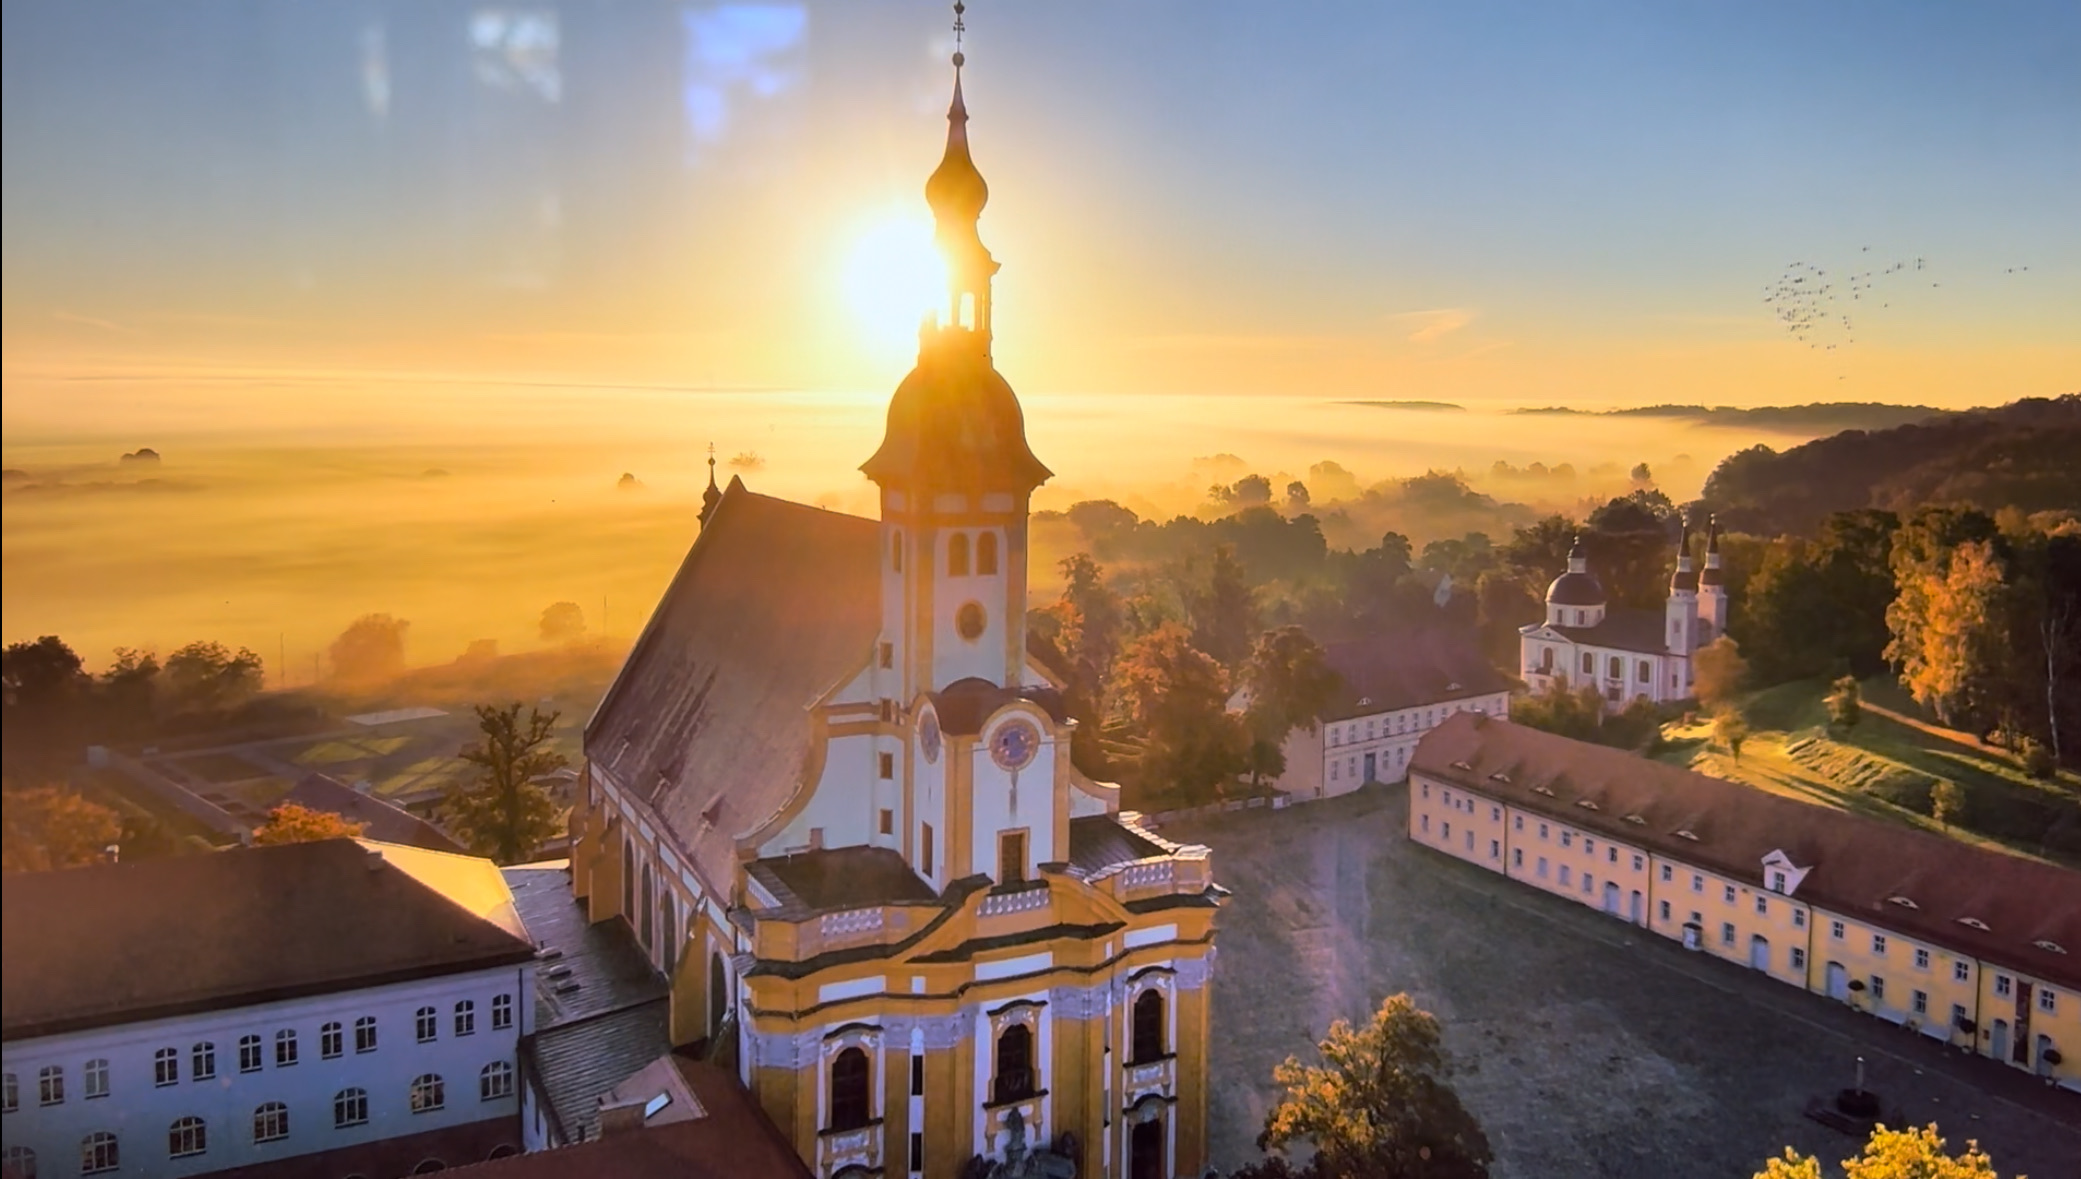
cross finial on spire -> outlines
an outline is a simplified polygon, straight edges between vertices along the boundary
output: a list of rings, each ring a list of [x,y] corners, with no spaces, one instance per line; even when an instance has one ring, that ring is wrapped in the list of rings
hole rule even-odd
[[[965,26],[964,15],[966,6],[963,0],[955,0],[953,5],[954,19],[952,27],[956,40],[956,47],[952,57],[952,63],[958,71],[965,63],[965,55],[962,49]]]

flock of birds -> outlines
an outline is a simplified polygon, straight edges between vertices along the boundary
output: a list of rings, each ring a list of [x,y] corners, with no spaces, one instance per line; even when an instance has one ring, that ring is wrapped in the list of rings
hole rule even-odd
[[[1777,279],[1763,288],[1762,301],[1794,342],[1826,355],[1857,344],[1858,313],[1890,308],[1892,299],[1927,282],[1927,289],[1942,288],[1925,257],[1898,260],[1886,265],[1836,273],[1813,262],[1791,261]],[[2028,265],[2008,267],[2003,273],[2011,275],[2029,271]],[[1870,254],[1871,246],[1863,246],[1859,255]]]

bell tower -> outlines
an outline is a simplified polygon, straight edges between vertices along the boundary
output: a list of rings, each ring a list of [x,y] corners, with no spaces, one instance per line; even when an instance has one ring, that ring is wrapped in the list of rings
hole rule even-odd
[[[991,281],[998,268],[977,231],[989,191],[971,156],[961,76],[966,56],[957,48],[945,151],[924,189],[949,275],[948,307],[921,324],[917,364],[891,397],[883,442],[860,469],[881,488],[883,671],[894,675],[890,693],[906,700],[969,677],[1013,689],[1024,684],[1028,504],[1031,492],[1052,474],[1028,448],[1019,401],[991,360]],[[955,30],[960,34],[962,5],[957,3]]]

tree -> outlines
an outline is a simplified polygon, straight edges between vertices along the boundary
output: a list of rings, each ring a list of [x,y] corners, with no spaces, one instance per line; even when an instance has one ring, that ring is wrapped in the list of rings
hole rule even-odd
[[[1739,696],[1748,672],[1747,662],[1740,654],[1738,644],[1730,637],[1723,635],[1696,652],[1693,657],[1694,679],[1694,694],[1699,701],[1709,707],[1721,707],[1729,704]]]
[[[1546,585],[1566,571],[1569,553],[1581,528],[1576,522],[1557,514],[1543,519],[1532,525],[1514,530],[1513,538],[1503,549],[1505,562],[1536,585],[1542,595]]]
[[[90,685],[79,656],[57,636],[46,635],[34,640],[8,644],[0,655],[0,719],[0,755],[12,775],[31,778],[56,773],[77,757]]]
[[[358,838],[365,833],[368,823],[347,820],[339,814],[307,808],[297,804],[284,802],[269,811],[267,821],[253,832],[252,843],[256,846],[273,846],[320,841],[338,838]]]
[[[583,637],[586,629],[585,619],[581,608],[575,602],[558,601],[545,608],[539,620],[538,628],[541,639],[547,643],[564,644],[574,642]]]
[[[1286,490],[1287,503],[1290,511],[1298,512],[1305,511],[1310,506],[1311,498],[1307,487],[1304,482],[1296,480],[1288,483]]]
[[[1942,826],[1948,828],[1962,817],[1966,808],[1967,796],[1962,786],[1957,782],[1947,779],[1937,779],[1931,787],[1931,817]]]
[[[1953,1156],[1945,1153],[1945,1142],[1933,1124],[1917,1129],[1891,1130],[1883,1125],[1875,1127],[1860,1156],[1842,1161],[1846,1179],[2000,1179],[1993,1167],[1991,1157],[1979,1150],[1977,1142],[1969,1140],[1964,1154]],[[1823,1169],[1816,1156],[1801,1156],[1788,1147],[1782,1157],[1768,1160],[1763,1170],[1756,1173],[1753,1179],[1823,1179]]]
[[[100,862],[122,835],[122,825],[116,812],[67,789],[49,786],[26,790],[9,790],[0,795],[0,828],[4,828],[4,843],[0,843],[0,865],[7,872],[38,871],[73,867]]]
[[[1855,676],[1846,675],[1834,680],[1832,690],[1825,700],[1832,724],[1845,729],[1854,728],[1861,719],[1861,688]]]
[[[158,679],[162,669],[153,653],[118,646],[115,650],[116,660],[100,676],[103,720],[112,735],[120,739],[136,737],[150,731],[153,723]]]
[[[1515,697],[1510,704],[1510,718],[1513,722],[1578,740],[1593,741],[1597,739],[1602,721],[1603,701],[1594,684],[1571,690],[1566,674],[1556,674],[1549,689],[1542,693]]]
[[[1204,589],[1191,595],[1187,610],[1193,643],[1225,668],[1237,668],[1251,651],[1251,635],[1256,632],[1256,609],[1243,567],[1237,561],[1234,546],[1223,544],[1215,548],[1209,577]]]
[[[1193,644],[1190,633],[1176,623],[1166,623],[1141,638],[1122,655],[1117,670],[1118,686],[1128,704],[1133,720],[1147,738],[1140,763],[1142,787],[1160,794],[1174,792],[1193,800],[1207,797],[1245,768],[1249,741],[1241,719],[1227,712],[1228,677],[1220,665]]]
[[[2003,613],[2006,572],[1990,541],[1977,540],[1961,543],[1949,555],[1911,563],[1901,571],[1900,594],[1888,616],[1896,638],[1886,653],[1902,668],[1902,681],[1918,704],[1931,708],[1946,725],[1988,721],[1999,690],[1998,675],[2006,657],[2001,645],[2007,629]]]
[[[1645,489],[1609,501],[1590,514],[1584,536],[1591,564],[1613,605],[1658,608],[1665,601],[1680,517],[1675,505],[1661,491]]]
[[[1314,730],[1331,703],[1341,680],[1328,664],[1324,650],[1301,627],[1288,625],[1260,635],[1241,675],[1250,700],[1245,719],[1252,736],[1251,767],[1253,789],[1266,776],[1282,774],[1285,768],[1282,745],[1287,734],[1296,729]]]
[[[1058,629],[1054,638],[1068,664],[1065,707],[1079,723],[1071,750],[1074,762],[1088,773],[1103,773],[1104,759],[1100,735],[1113,666],[1118,656],[1125,618],[1119,596],[1104,583],[1101,569],[1088,553],[1077,553],[1059,563],[1066,582],[1061,599],[1046,611]]]
[[[452,784],[442,804],[449,826],[473,852],[505,865],[520,862],[557,832],[555,801],[534,779],[568,766],[565,756],[550,745],[560,713],[530,708],[524,724],[520,716],[522,705],[517,702],[503,709],[483,704],[475,707],[482,738],[460,750],[461,759],[479,768],[474,778]]]
[[[235,654],[222,644],[214,641],[196,641],[176,650],[166,660],[163,670],[167,695],[175,711],[208,714],[220,713],[235,707],[260,692],[264,685],[264,665],[261,657],[249,649],[241,647]]]
[[[1340,1018],[1318,1044],[1321,1065],[1308,1065],[1291,1056],[1274,1070],[1274,1080],[1283,1090],[1258,1139],[1259,1148],[1284,1152],[1295,1143],[1308,1142],[1316,1152],[1307,1167],[1297,1169],[1277,1155],[1237,1174],[1259,1176],[1306,1175],[1316,1179],[1485,1179],[1493,1156],[1485,1133],[1447,1082],[1451,1070],[1436,1017],[1417,1008],[1407,994],[1387,998],[1364,1028],[1355,1028]]]
[[[1712,729],[1715,740],[1728,750],[1738,764],[1740,760],[1742,746],[1751,734],[1750,725],[1738,710],[1728,708],[1715,715]]]
[[[371,613],[356,619],[331,645],[329,652],[334,673],[339,679],[351,685],[363,686],[376,684],[395,677],[404,671],[405,635],[411,623],[384,613]]]

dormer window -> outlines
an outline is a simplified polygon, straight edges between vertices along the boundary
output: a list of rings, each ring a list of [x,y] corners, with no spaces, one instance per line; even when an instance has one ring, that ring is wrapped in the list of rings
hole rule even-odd
[[[1577,806],[1590,811],[1597,811],[1600,809],[1597,803],[1589,799],[1579,799],[1575,802]]]
[[[1770,875],[1770,890],[1781,894],[1786,891],[1787,878],[1785,872],[1773,870]]]
[[[1636,813],[1623,816],[1624,821],[1631,824],[1644,826],[1646,821],[1642,815]]]
[[[1980,931],[1991,931],[1989,926],[1982,920],[1976,917],[1967,916],[1956,919],[1958,923]]]
[[[1456,760],[1450,763],[1451,768],[1471,772],[1474,768],[1471,764],[1464,760]]]
[[[2033,943],[2035,947],[2046,952],[2065,955],[2067,951],[2064,947],[2057,943],[2047,939],[2039,939]]]
[[[1700,838],[1696,833],[1687,828],[1682,829],[1678,829],[1675,833],[1677,837],[1694,842],[1699,842]]]
[[[1895,895],[1888,898],[1888,903],[1912,910],[1919,910],[1919,905],[1910,898],[1903,895]]]
[[[1508,774],[1502,771],[1498,771],[1489,775],[1490,780],[1505,784],[1509,784],[1511,780]]]
[[[1555,797],[1554,791],[1549,787],[1541,785],[1532,788],[1534,792],[1548,797]]]

